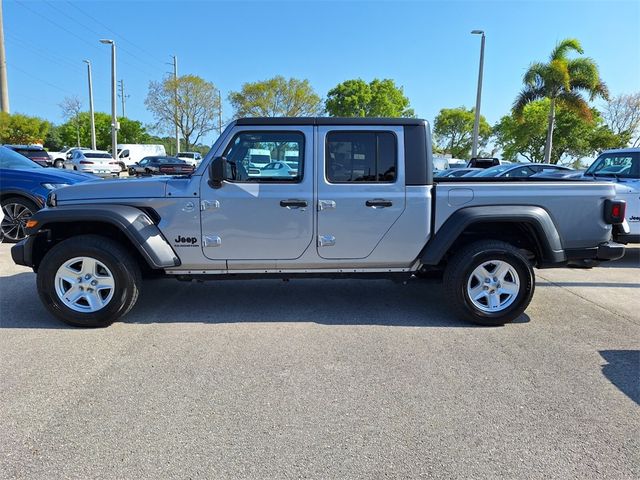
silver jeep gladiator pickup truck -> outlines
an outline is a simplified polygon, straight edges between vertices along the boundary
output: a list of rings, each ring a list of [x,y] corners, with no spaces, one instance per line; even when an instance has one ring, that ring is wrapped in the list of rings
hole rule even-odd
[[[128,312],[136,302],[144,275],[160,274],[186,280],[317,277],[350,277],[406,279],[441,274],[455,316],[484,325],[501,325],[521,315],[534,295],[534,267],[589,266],[623,256],[624,247],[611,241],[612,226],[624,220],[625,202],[615,200],[615,186],[605,182],[558,180],[449,178],[433,182],[430,125],[418,119],[276,118],[239,119],[230,124],[192,175],[99,181],[65,187],[50,193],[46,207],[29,219],[27,238],[12,248],[13,261],[37,271],[37,289],[46,308],[63,321],[76,326],[106,326]],[[260,165],[254,163],[256,151],[260,152]]]

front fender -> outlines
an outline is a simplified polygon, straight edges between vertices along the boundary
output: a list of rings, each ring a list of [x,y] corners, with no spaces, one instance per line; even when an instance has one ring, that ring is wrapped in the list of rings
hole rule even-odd
[[[165,268],[179,266],[181,261],[148,214],[138,208],[125,205],[107,204],[98,205],[72,205],[40,210],[30,218],[38,222],[33,228],[27,229],[27,233],[30,237],[46,230],[48,225],[57,224],[71,224],[76,225],[83,222],[98,222],[107,223],[117,228],[127,237],[152,268]]]

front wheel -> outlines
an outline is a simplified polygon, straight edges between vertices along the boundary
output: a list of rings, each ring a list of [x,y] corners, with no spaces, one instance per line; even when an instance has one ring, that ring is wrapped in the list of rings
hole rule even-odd
[[[105,327],[127,313],[134,305],[138,297],[141,284],[141,273],[138,265],[122,245],[110,239],[96,235],[83,235],[65,240],[56,245],[45,255],[38,269],[37,284],[39,295],[45,306],[56,317],[73,326],[92,327]]]
[[[3,211],[3,217],[0,226],[4,240],[8,243],[16,243],[26,237],[26,224],[30,217],[38,210],[38,206],[33,202],[27,199],[20,197],[11,197],[1,202],[1,207]]]
[[[528,306],[534,293],[535,283],[533,268],[525,256],[514,246],[505,242],[488,240],[476,242],[465,247],[452,258],[445,271],[444,282],[446,291],[458,316],[464,319],[480,325],[496,326],[511,322],[520,316]]]

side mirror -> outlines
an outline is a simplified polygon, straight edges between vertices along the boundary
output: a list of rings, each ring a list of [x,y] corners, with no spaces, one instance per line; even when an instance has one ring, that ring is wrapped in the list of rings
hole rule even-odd
[[[224,178],[224,166],[226,161],[226,157],[215,157],[212,161],[209,167],[209,185],[213,188],[217,189],[222,187]]]

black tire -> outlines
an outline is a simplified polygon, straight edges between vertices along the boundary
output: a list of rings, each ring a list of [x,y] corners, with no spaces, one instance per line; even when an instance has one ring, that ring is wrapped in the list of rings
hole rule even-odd
[[[27,221],[33,214],[39,210],[39,207],[32,201],[23,197],[10,197],[1,202],[4,215],[0,228],[3,234],[3,241],[6,243],[16,243],[25,238],[26,234],[25,230]],[[14,218],[13,211],[16,211],[16,218]]]
[[[141,286],[141,274],[139,266],[122,245],[110,239],[97,235],[81,235],[63,241],[53,247],[45,256],[39,266],[37,277],[37,286],[40,297],[46,308],[56,317],[69,325],[83,327],[106,327],[130,311],[135,304],[137,300]],[[112,272],[114,281],[114,293],[110,301],[101,309],[91,313],[78,312],[68,307],[60,300],[55,288],[55,279],[57,271],[63,263],[76,257],[87,257],[95,259],[102,263]]]
[[[513,245],[501,241],[487,240],[473,243],[465,247],[453,256],[446,267],[444,277],[444,283],[446,294],[450,299],[455,313],[462,319],[484,326],[499,326],[513,321],[523,313],[531,301],[535,287],[535,279],[533,267],[524,255]],[[514,269],[518,276],[520,285],[517,293],[511,303],[501,310],[494,312],[487,312],[473,304],[468,293],[468,287],[472,274],[477,267],[492,260],[506,262]],[[498,293],[498,299],[502,298]]]
[[[58,159],[54,161],[54,165],[56,169],[57,168],[62,169],[64,167],[64,163],[63,160]]]

